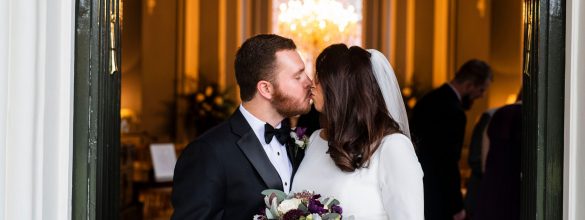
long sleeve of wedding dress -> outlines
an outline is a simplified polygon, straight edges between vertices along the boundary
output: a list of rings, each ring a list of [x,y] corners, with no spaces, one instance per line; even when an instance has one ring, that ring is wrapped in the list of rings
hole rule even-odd
[[[294,179],[293,186],[293,192],[299,192],[303,190],[313,191],[327,197],[337,198],[341,203],[344,219],[369,220],[424,220],[423,175],[422,170],[417,158],[410,139],[403,134],[394,134],[386,136],[372,157],[369,166],[357,169],[353,172],[344,172],[337,167],[328,153],[328,143],[318,136],[320,130],[314,133],[307,148],[305,156]]]
[[[380,147],[379,174],[383,205],[390,219],[411,220],[424,220],[423,172],[416,155],[411,140],[405,136],[396,134],[387,136]]]

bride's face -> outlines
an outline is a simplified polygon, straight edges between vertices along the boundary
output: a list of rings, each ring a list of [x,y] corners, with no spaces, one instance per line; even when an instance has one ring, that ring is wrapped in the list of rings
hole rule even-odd
[[[315,77],[314,81],[313,79],[314,84],[314,88],[312,91],[312,99],[314,103],[315,109],[319,112],[323,112],[323,108],[324,102],[322,88],[320,83],[318,77]]]

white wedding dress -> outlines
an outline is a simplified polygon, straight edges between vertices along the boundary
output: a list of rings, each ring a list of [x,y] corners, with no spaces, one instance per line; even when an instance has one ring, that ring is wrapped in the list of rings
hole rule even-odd
[[[343,215],[346,220],[352,215],[356,220],[420,220],[424,219],[423,173],[417,158],[411,141],[407,136],[400,134],[393,134],[385,137],[371,159],[368,167],[357,169],[353,172],[344,172],[337,167],[328,153],[327,141],[320,137],[321,129],[312,134],[303,160],[293,180],[292,192],[299,192],[305,190],[313,191],[325,197],[333,197],[339,200],[343,209]]]

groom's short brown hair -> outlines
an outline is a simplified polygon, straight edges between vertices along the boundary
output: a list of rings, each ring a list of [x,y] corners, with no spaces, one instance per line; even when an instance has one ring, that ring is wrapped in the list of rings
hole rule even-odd
[[[283,50],[295,50],[296,46],[292,40],[290,39],[273,34],[260,34],[246,40],[238,50],[235,59],[235,73],[237,82],[240,88],[240,97],[242,101],[250,101],[256,93],[256,86],[259,81],[262,80],[273,82],[275,76],[273,71],[275,67],[276,52]]]

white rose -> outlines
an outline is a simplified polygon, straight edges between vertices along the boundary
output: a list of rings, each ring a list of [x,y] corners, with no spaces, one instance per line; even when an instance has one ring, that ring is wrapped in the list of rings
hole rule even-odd
[[[299,147],[303,147],[304,143],[304,141],[302,140],[295,140],[295,144],[299,146]]]
[[[301,203],[301,199],[293,198],[294,199],[284,200],[278,207],[278,211],[284,214],[291,210],[296,209],[298,208]]]

